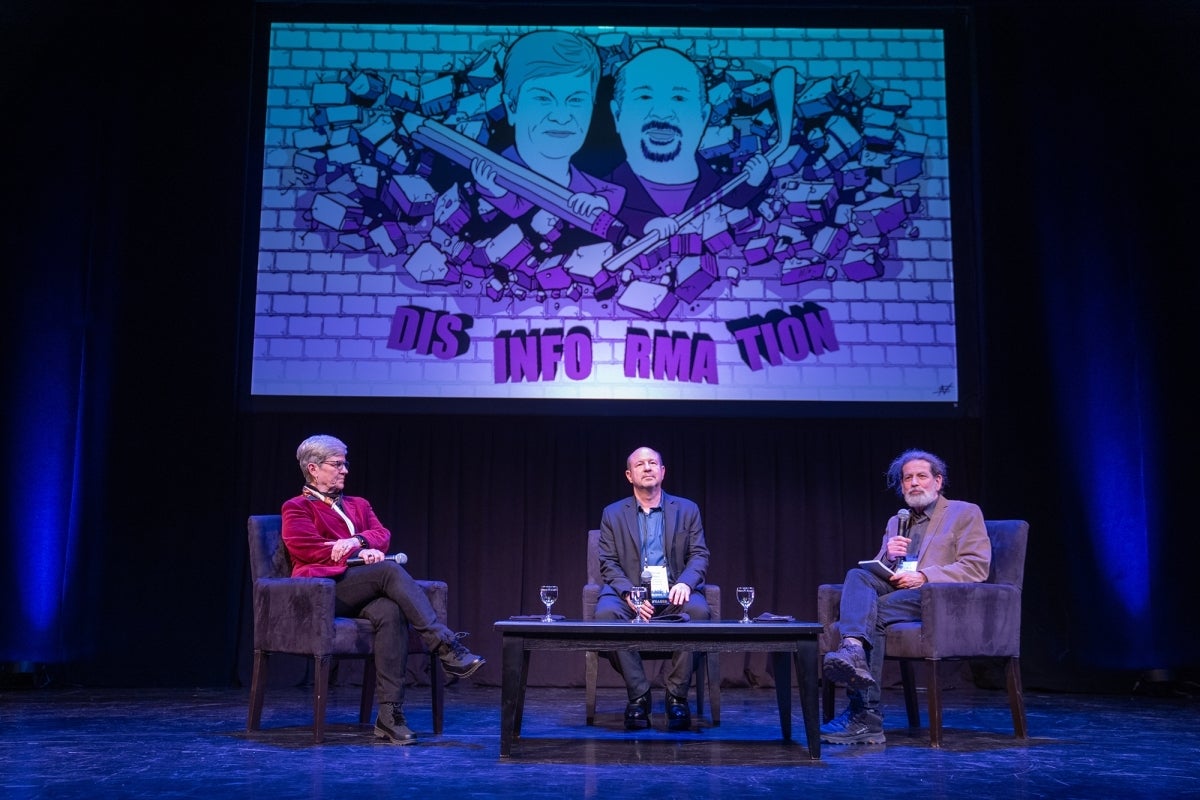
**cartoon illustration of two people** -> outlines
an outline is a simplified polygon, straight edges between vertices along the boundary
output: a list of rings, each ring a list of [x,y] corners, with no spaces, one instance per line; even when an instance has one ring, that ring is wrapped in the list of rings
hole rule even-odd
[[[763,195],[771,166],[767,153],[752,154],[735,180],[717,174],[697,152],[711,112],[702,70],[681,52],[662,45],[641,50],[616,71],[610,110],[625,157],[610,174],[600,177],[587,174],[571,162],[586,140],[595,109],[601,66],[596,47],[587,39],[566,31],[542,30],[524,34],[511,45],[504,59],[502,97],[507,120],[513,129],[514,142],[495,157],[473,157],[470,167],[480,194],[509,217],[518,218],[539,204],[539,196],[560,191],[569,210],[583,220],[617,219],[629,236],[642,241],[663,241],[675,234],[689,217],[688,212],[715,205],[716,200],[731,207],[744,207]],[[528,188],[537,178],[510,174],[512,170],[527,170],[544,179],[537,188]],[[791,122],[777,138],[786,144]]]

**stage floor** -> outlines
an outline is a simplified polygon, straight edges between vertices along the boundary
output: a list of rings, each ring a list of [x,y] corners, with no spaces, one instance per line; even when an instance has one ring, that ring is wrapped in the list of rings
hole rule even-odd
[[[971,688],[945,692],[944,748],[929,749],[926,730],[908,730],[899,691],[885,692],[886,746],[824,746],[819,762],[808,759],[802,723],[794,725],[795,742],[781,742],[774,689],[723,688],[721,727],[699,718],[691,733],[666,732],[660,688],[654,691],[655,730],[630,734],[622,728],[623,689],[600,688],[596,726],[585,725],[583,688],[528,688],[522,736],[507,759],[499,756],[500,689],[460,683],[447,688],[444,734],[433,737],[427,686],[410,689],[405,711],[421,742],[405,747],[376,743],[369,726],[357,725],[357,689],[347,686],[331,691],[327,743],[311,744],[311,690],[306,687],[274,688],[268,691],[261,732],[246,732],[246,689],[167,690],[28,689],[0,692],[0,798],[89,798],[255,798],[518,797],[527,800],[581,798],[780,797],[1006,798],[1200,797],[1200,705],[1193,693],[1164,696],[1101,696],[1031,693],[1026,695],[1030,740],[1014,740],[1005,693]]]

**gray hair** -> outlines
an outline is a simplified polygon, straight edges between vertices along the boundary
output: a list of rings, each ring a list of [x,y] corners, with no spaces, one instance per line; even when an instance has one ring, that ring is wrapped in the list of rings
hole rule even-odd
[[[887,472],[887,487],[895,489],[900,497],[904,497],[903,474],[903,468],[906,463],[915,460],[924,460],[929,463],[933,476],[942,479],[942,486],[943,492],[947,481],[945,462],[939,457],[927,451],[916,449],[909,449],[897,456],[891,463]]]
[[[339,439],[329,435],[314,435],[305,439],[297,448],[296,457],[301,471],[306,482],[309,477],[306,465],[313,464],[319,464],[333,456],[346,456],[348,447]]]

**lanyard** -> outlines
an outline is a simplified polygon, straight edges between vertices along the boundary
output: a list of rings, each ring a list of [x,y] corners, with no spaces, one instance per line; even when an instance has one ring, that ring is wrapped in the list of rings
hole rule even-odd
[[[315,496],[327,505],[331,507],[345,522],[352,537],[357,534],[354,524],[334,499],[327,496],[314,488],[309,486],[305,486],[302,491],[305,496]]]

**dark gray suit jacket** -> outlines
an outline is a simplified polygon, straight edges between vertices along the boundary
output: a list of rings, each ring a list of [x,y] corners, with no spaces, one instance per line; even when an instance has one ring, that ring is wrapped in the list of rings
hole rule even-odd
[[[663,492],[661,500],[664,511],[664,548],[667,555],[669,585],[682,582],[690,586],[694,593],[703,594],[709,555],[699,508],[693,501]],[[608,505],[603,511],[600,528],[599,549],[601,575],[604,583],[600,593],[622,595],[636,583],[640,583],[641,563],[640,537],[637,518],[640,509],[635,499],[631,496]]]

